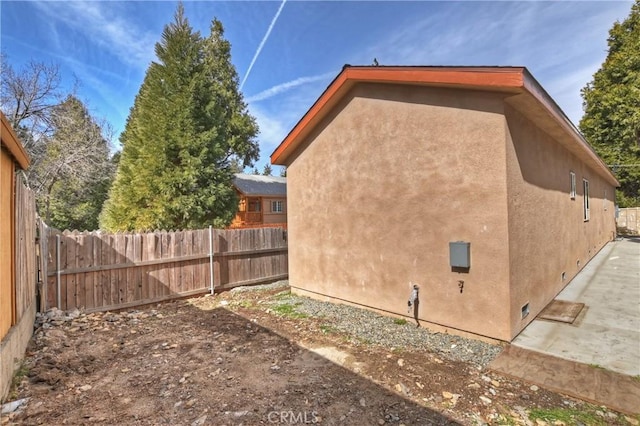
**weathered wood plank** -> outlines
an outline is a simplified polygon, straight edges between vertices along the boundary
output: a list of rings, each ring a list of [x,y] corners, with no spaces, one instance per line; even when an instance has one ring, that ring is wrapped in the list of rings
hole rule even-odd
[[[90,310],[114,309],[166,298],[178,297],[195,292],[205,292],[210,288],[209,267],[209,229],[170,232],[160,232],[141,234],[92,234],[65,231],[62,237],[64,248],[61,252],[61,276],[66,282],[64,296],[66,304],[63,309],[83,306]],[[286,277],[287,246],[281,229],[258,228],[245,230],[214,230],[214,279],[217,289],[231,288],[237,286],[272,281]],[[47,275],[55,282],[55,268],[53,264]],[[50,258],[55,259],[55,251],[49,248]]]
[[[64,261],[61,257],[61,265],[71,268],[75,266],[76,253],[77,249],[74,239],[71,235],[66,235],[63,233],[61,244],[65,249],[64,254],[65,252]],[[76,299],[75,282],[76,280],[75,273],[67,276],[65,280],[66,296],[61,309],[66,310],[75,308]]]
[[[83,308],[91,308],[95,307],[93,300],[93,296],[95,287],[93,280],[94,274],[89,272],[78,275],[78,284],[79,306]],[[81,236],[81,244],[78,259],[78,265],[89,265],[89,267],[95,266],[94,265],[92,254],[93,248],[92,249],[93,238],[93,234],[85,234]]]
[[[177,272],[174,270],[173,265],[167,264],[166,263],[164,271],[165,275],[163,282],[162,291],[161,295],[165,296],[170,294],[175,282]],[[175,257],[175,248],[174,246],[175,242],[174,233],[170,232],[166,232],[163,234],[162,251],[162,256],[165,260],[170,258]]]
[[[122,264],[126,263],[126,235],[118,233],[115,236],[116,257],[115,262],[118,264]],[[118,304],[125,303],[127,302],[126,297],[126,278],[127,280],[126,270],[122,269],[118,269],[117,274]]]

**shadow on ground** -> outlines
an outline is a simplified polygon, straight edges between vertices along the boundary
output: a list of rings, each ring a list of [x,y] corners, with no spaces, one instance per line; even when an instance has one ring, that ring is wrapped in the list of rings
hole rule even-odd
[[[31,396],[29,404],[14,421],[19,424],[63,424],[208,425],[307,424],[374,425],[386,423],[414,425],[457,425],[455,421],[392,392],[360,375],[331,362],[271,331],[226,309],[201,310],[186,303],[178,302],[164,305],[159,311],[147,310],[136,313],[87,315],[83,321],[57,326],[37,334],[31,355],[27,360],[29,381],[20,397]]]

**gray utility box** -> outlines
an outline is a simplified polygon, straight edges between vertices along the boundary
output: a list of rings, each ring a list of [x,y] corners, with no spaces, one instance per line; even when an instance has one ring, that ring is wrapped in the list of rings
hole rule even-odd
[[[450,255],[450,266],[456,268],[470,268],[470,242],[457,241],[449,243]]]

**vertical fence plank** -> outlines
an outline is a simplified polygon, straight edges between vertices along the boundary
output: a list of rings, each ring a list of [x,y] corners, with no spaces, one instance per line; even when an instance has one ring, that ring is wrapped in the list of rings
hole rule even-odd
[[[209,229],[178,231],[159,231],[142,234],[110,234],[63,231],[61,238],[61,309],[85,308],[89,310],[102,310],[115,309],[153,302],[196,292],[207,292],[210,287],[209,260]],[[263,228],[214,230],[214,281],[216,289],[224,289],[248,283],[258,283],[287,276],[287,242],[283,237],[284,229]],[[47,268],[48,304],[55,305],[55,231],[46,231],[46,238],[49,245],[46,258]],[[259,250],[285,248],[283,252],[275,251],[262,254]],[[155,260],[165,261],[158,264]]]
[[[173,276],[173,270],[168,262],[163,264],[161,277],[159,291],[159,296],[165,296],[169,294],[170,288],[173,284],[174,277]],[[161,238],[160,252],[162,259],[169,259],[172,255],[172,250],[171,246],[173,242],[172,236],[170,231],[162,231]]]
[[[165,265],[157,265],[154,269],[153,275],[150,278],[150,285],[149,292],[150,298],[154,298],[161,294],[159,291],[159,287],[162,283],[160,274]],[[150,259],[162,259],[161,246],[161,234],[157,231],[153,233],[153,245],[149,247],[150,252],[149,255]]]
[[[63,234],[63,243],[61,240],[61,247],[64,251],[61,249],[61,260],[60,264],[62,270],[71,269],[76,265],[74,263],[75,259],[76,245],[70,232],[65,231]],[[62,309],[66,310],[75,308],[75,298],[76,294],[75,289],[75,274],[66,275],[62,281],[66,290],[65,299],[62,303],[64,307]]]
[[[102,275],[98,272],[91,272],[94,285],[93,302],[93,306],[96,308],[102,307],[103,289]],[[100,234],[96,232],[92,232],[92,249],[91,254],[92,258],[92,262],[94,266],[101,266],[101,245]]]
[[[109,293],[108,298],[110,306],[116,305],[120,303],[119,298],[119,288],[118,283],[119,271],[115,270],[109,270]],[[108,263],[111,265],[116,264],[118,256],[117,254],[116,239],[115,235],[110,234],[104,238],[103,253],[106,249],[107,252],[105,257],[108,259]]]
[[[83,274],[79,274],[78,284],[81,303],[80,306],[89,309],[95,308],[94,300],[95,284],[93,279],[95,274],[92,272],[88,272]],[[84,233],[82,236],[82,243],[78,265],[89,265],[89,267],[94,266],[93,255],[93,235],[90,233]]]
[[[47,245],[49,252],[47,259],[47,270],[52,273],[57,272],[56,257],[57,248],[56,241],[57,230],[55,233],[52,228],[47,228],[47,237],[48,241]],[[55,307],[61,308],[57,304],[57,296],[56,275],[45,277],[48,288],[47,293],[47,308]]]
[[[115,233],[115,256],[116,254],[115,264],[121,264],[126,262],[126,235],[119,233]],[[117,284],[118,304],[126,303],[126,296],[127,292],[126,283],[127,273],[126,269],[116,269],[117,280]]]

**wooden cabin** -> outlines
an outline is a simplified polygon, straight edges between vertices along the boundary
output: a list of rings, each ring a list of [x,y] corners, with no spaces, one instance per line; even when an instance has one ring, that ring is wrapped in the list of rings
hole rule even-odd
[[[232,228],[243,228],[267,226],[281,226],[286,227],[287,220],[286,185],[286,178],[280,177],[243,174],[239,173],[234,176],[233,184],[239,198],[238,211],[231,225]]]

